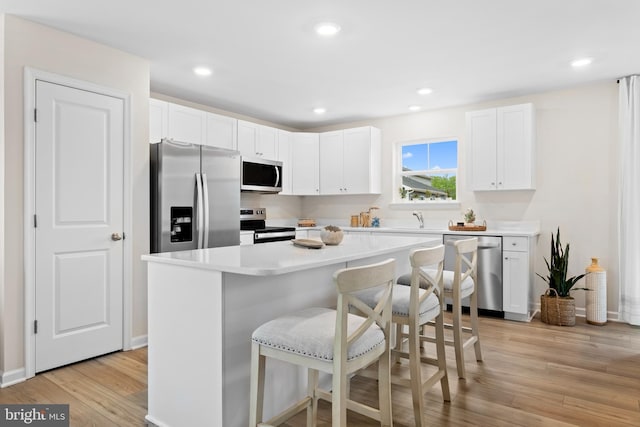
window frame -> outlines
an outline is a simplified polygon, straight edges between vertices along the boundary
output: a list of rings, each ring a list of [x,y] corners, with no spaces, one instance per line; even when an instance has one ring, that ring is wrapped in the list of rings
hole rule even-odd
[[[405,141],[398,141],[394,144],[393,151],[393,177],[392,196],[390,206],[392,208],[404,208],[402,207],[414,208],[417,206],[435,208],[441,207],[447,209],[455,207],[460,205],[459,197],[460,193],[459,188],[460,183],[459,178],[460,152],[460,138],[453,136],[447,137],[423,138]],[[456,179],[456,199],[416,200],[409,200],[401,199],[398,190],[402,184],[402,177],[405,176],[435,174],[455,173]],[[405,172],[402,169],[403,160],[402,155],[403,147],[414,145],[443,143],[451,141],[455,141],[457,154],[456,161],[457,168],[417,170]]]

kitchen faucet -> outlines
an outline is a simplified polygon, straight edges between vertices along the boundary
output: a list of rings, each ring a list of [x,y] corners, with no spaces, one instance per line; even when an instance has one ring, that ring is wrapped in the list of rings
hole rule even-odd
[[[422,212],[414,211],[413,210],[413,215],[418,219],[419,223],[419,228],[424,228],[424,222]]]

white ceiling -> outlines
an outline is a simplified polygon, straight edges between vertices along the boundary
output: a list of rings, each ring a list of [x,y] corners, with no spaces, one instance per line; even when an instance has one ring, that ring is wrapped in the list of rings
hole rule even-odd
[[[168,95],[300,129],[370,118],[409,114],[408,105],[419,104],[427,110],[549,90],[640,73],[640,0],[321,0],[185,0],[177,1],[155,0],[0,0],[0,11],[58,28],[149,59],[151,66],[151,90]],[[318,21],[336,21],[343,29],[335,38],[318,38],[312,29]],[[569,61],[586,56],[594,58],[593,64],[585,69],[573,70]],[[198,65],[211,66],[214,75],[204,78],[195,76],[191,69]],[[431,87],[434,93],[422,97],[415,92],[420,87]],[[326,107],[326,114],[319,116],[311,111],[318,106]]]

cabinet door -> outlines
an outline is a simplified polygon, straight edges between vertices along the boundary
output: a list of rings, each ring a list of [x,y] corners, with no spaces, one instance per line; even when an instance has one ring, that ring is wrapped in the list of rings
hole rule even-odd
[[[528,252],[503,251],[503,310],[506,312],[525,315],[528,314],[529,265],[529,256]]]
[[[532,103],[499,108],[497,108],[497,188],[506,190],[535,189],[534,176],[534,162],[533,137],[533,108]]]
[[[344,133],[341,131],[324,132],[319,135],[319,161],[320,169],[319,173],[320,187],[320,194],[324,195],[341,194],[345,193],[343,175],[344,166],[343,143],[343,137]]]
[[[260,157],[273,160],[277,160],[278,130],[274,128],[262,125],[259,125],[255,147],[256,155]]]
[[[241,120],[238,120],[237,127],[237,146],[242,156],[249,157],[256,157],[255,148],[258,132],[258,126],[257,124]]]
[[[371,193],[372,185],[372,173],[375,146],[372,143],[372,134],[370,126],[358,128],[348,129],[344,131],[344,184],[345,192],[352,194],[360,194]]]
[[[293,138],[291,144],[292,186],[292,193],[296,195],[319,195],[319,137],[317,133],[293,133]]]
[[[171,103],[168,103],[168,128],[167,136],[176,141],[202,145],[205,143],[206,125],[206,114],[204,111]]]
[[[278,160],[283,163],[282,170],[282,191],[278,194],[283,195],[288,195],[292,194],[292,185],[291,148],[292,133],[284,130],[278,130]]]
[[[237,119],[212,113],[206,113],[206,145],[234,150],[237,150]]]
[[[157,143],[167,136],[168,104],[167,102],[154,99],[150,99],[149,104],[149,143]]]
[[[467,137],[467,142],[470,146],[471,165],[470,186],[472,190],[496,190],[497,146],[496,109],[480,110],[466,113]]]

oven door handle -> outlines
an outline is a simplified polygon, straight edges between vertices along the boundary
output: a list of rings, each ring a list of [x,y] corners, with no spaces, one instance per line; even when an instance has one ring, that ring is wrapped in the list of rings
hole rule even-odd
[[[276,174],[276,178],[275,182],[274,187],[278,187],[280,183],[280,171],[278,166],[274,166],[274,167]]]

